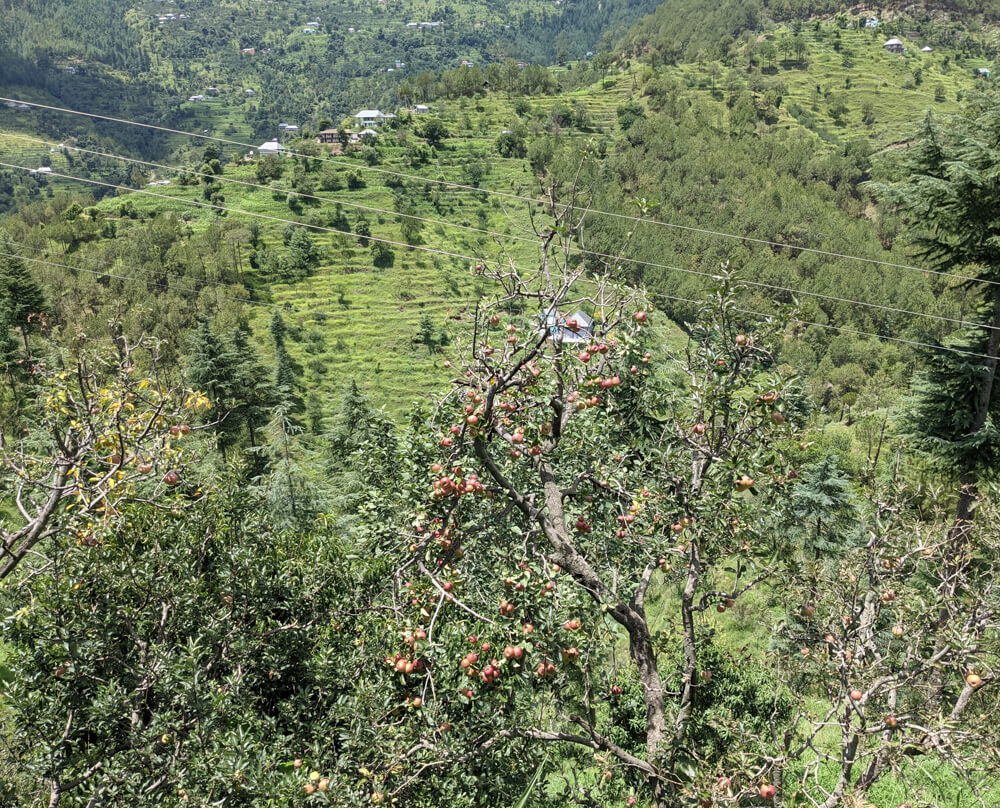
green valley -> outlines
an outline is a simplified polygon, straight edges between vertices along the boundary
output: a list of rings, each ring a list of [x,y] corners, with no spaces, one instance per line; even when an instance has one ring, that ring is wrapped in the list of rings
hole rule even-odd
[[[821,0],[506,0],[496,3],[426,0],[9,0],[0,12],[0,804],[80,808],[386,806],[653,808],[972,808],[1000,801],[997,684],[1000,680],[1000,438],[1000,226],[995,207],[1000,159],[1000,6],[962,1],[866,8]]]

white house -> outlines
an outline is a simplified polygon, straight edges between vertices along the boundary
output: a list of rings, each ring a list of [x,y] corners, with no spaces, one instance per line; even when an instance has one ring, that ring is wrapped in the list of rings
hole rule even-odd
[[[991,75],[991,71],[987,68],[978,68],[975,72],[975,77],[980,78],[989,78]]]
[[[563,343],[584,343],[592,340],[594,320],[582,310],[578,310],[568,317],[563,317],[554,312],[541,316],[542,331],[548,334],[548,338]]]
[[[258,154],[262,156],[273,155],[281,155],[286,151],[285,147],[275,140],[273,140],[265,143],[258,147]]]
[[[375,109],[366,109],[358,112],[354,117],[362,128],[369,128],[376,127],[395,117],[395,115],[383,113],[379,110]]]
[[[902,54],[905,49],[903,43],[897,38],[891,38],[884,43],[884,49],[891,53]]]
[[[921,50],[922,53],[931,53],[933,52],[933,48],[929,46],[924,46]]]
[[[201,94],[196,94],[198,95],[193,95],[188,98],[188,102],[200,102],[205,100],[205,96]]]
[[[412,109],[412,113],[416,115],[421,115],[426,114],[430,111],[428,106],[424,104],[416,104]]]

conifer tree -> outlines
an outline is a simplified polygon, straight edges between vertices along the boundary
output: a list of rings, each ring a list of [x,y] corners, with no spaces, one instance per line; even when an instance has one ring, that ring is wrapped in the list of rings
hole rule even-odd
[[[10,323],[21,332],[26,354],[30,357],[29,332],[35,327],[31,317],[44,311],[45,305],[45,298],[39,285],[35,282],[27,265],[22,259],[16,256],[16,246],[6,231],[0,231],[0,307],[6,314]]]
[[[1000,434],[994,421],[1000,412],[1000,392],[996,381],[1000,340],[1000,220],[995,213],[1000,187],[996,166],[1000,164],[1000,101],[994,96],[979,96],[957,117],[943,122],[929,113],[904,165],[909,178],[895,185],[875,185],[875,190],[905,216],[907,234],[920,252],[938,271],[957,271],[970,277],[967,284],[980,298],[976,319],[988,327],[968,326],[946,341],[947,350],[928,351],[925,368],[915,381],[907,429],[913,444],[943,471],[956,476],[959,488],[951,538],[963,537],[973,519],[982,473],[995,468],[1000,460]]]
[[[187,362],[187,377],[191,386],[207,394],[213,405],[212,421],[218,447],[223,456],[237,443],[242,430],[243,420],[238,403],[241,393],[236,374],[236,355],[226,341],[213,333],[207,320],[201,319],[192,337]]]
[[[274,384],[279,400],[285,404],[290,420],[295,421],[295,416],[303,414],[305,408],[300,389],[302,370],[298,363],[289,355],[285,342],[287,327],[280,313],[276,312],[272,318],[270,325],[270,333],[274,341],[275,357]]]
[[[796,488],[790,504],[785,530],[805,552],[815,558],[841,552],[850,540],[857,524],[858,514],[853,500],[849,479],[840,468],[834,455],[828,454],[823,459],[804,470],[801,482]]]
[[[240,394],[242,419],[247,428],[250,446],[254,447],[258,445],[260,431],[267,423],[276,401],[276,392],[264,366],[249,342],[247,331],[243,328],[235,328],[229,336],[234,360],[234,375],[237,389]]]
[[[267,464],[267,471],[256,479],[256,484],[267,500],[273,518],[279,527],[303,526],[319,509],[319,498],[316,490],[309,478],[302,459],[298,437],[302,432],[302,428],[292,416],[291,407],[289,401],[282,401],[274,409],[266,430],[267,442],[257,450]]]
[[[373,413],[367,400],[357,385],[356,381],[352,379],[346,390],[338,412],[331,427],[326,433],[325,438],[333,471],[342,469],[347,459],[359,446],[373,419]]]
[[[0,374],[4,377],[9,387],[16,407],[19,396],[18,383],[24,371],[23,358],[17,341],[11,333],[12,325],[8,311],[0,308]]]

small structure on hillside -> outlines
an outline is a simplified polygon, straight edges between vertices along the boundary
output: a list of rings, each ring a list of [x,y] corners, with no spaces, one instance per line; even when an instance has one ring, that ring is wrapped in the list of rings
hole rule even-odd
[[[430,110],[428,106],[424,104],[418,104],[411,108],[412,115],[419,115],[428,114]]]
[[[987,68],[977,68],[974,72],[974,78],[991,78],[991,71]]]
[[[871,29],[876,28],[880,25],[880,21],[876,18],[867,18],[864,22],[864,27]]]
[[[885,50],[891,53],[898,54],[902,54],[905,50],[903,43],[897,38],[891,38],[885,42],[884,47]]]
[[[205,100],[205,95],[201,94],[197,94],[189,97],[188,100],[190,102],[200,102]]]
[[[384,113],[377,109],[365,109],[358,112],[354,117],[362,128],[375,128],[397,117],[390,113]]]
[[[589,342],[593,337],[594,319],[581,310],[578,310],[566,318],[553,312],[540,316],[543,333],[547,333],[547,338],[554,342],[569,343],[582,343]]]
[[[921,50],[922,53],[931,53],[933,52],[933,48],[929,46],[924,46]]]
[[[256,92],[255,90],[250,88],[246,88],[244,91],[246,97],[254,97],[256,96]]]
[[[286,152],[286,148],[276,140],[271,140],[259,146],[257,151],[260,156],[265,156],[269,155],[280,156]]]

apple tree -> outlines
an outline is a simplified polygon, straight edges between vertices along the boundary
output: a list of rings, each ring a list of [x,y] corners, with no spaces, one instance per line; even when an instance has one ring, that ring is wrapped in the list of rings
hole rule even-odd
[[[795,379],[780,371],[766,343],[777,327],[767,324],[751,335],[739,328],[728,270],[684,346],[668,354],[640,295],[616,283],[613,265],[594,276],[575,264],[571,253],[581,225],[572,212],[553,206],[556,227],[544,234],[538,272],[527,273],[508,261],[473,268],[496,283],[496,296],[480,304],[470,340],[462,347],[452,394],[437,408],[431,428],[408,458],[399,485],[375,497],[367,540],[374,557],[398,559],[380,606],[391,619],[373,654],[384,668],[382,691],[418,734],[403,756],[374,739],[373,792],[414,801],[430,775],[517,754],[523,771],[533,771],[553,744],[553,755],[582,756],[601,773],[595,783],[569,782],[571,793],[588,805],[602,790],[673,805],[706,791],[708,781],[735,800],[760,788],[780,747],[767,730],[770,718],[788,717],[792,707],[767,672],[748,656],[729,658],[713,645],[711,623],[778,573],[766,533],[772,504],[785,496],[806,408]]]
[[[198,486],[184,475],[193,451],[185,446],[194,440],[189,422],[210,408],[210,401],[198,391],[167,386],[161,379],[155,349],[147,348],[142,339],[134,343],[120,336],[114,354],[82,350],[77,360],[65,365],[61,357],[37,358],[31,367],[33,397],[31,425],[13,434],[4,434],[0,426],[0,481],[7,490],[18,515],[10,523],[0,525],[0,579],[8,576],[29,557],[34,567],[49,562],[47,543],[60,549],[67,543],[95,544],[120,516],[123,503],[142,500],[172,510],[199,496]],[[143,366],[150,368],[148,374],[137,370]]]

